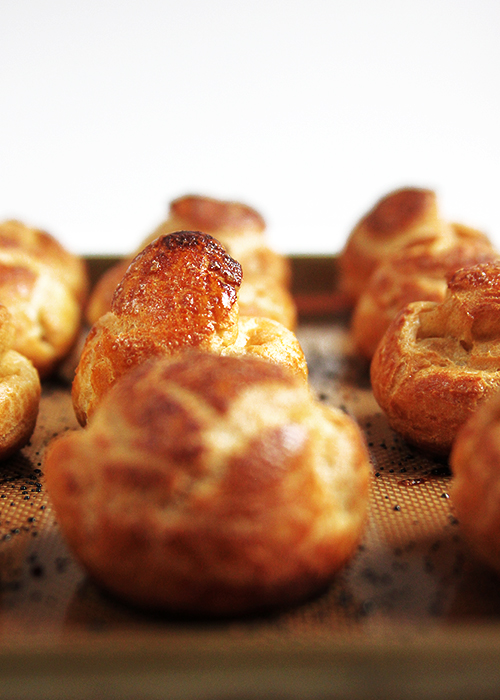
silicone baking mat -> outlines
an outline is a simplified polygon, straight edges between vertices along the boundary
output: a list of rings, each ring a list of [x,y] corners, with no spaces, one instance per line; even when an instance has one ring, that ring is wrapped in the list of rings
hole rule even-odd
[[[367,364],[354,355],[349,340],[349,316],[335,290],[335,259],[294,259],[295,293],[301,314],[298,335],[308,360],[311,384],[319,400],[338,407],[355,417],[365,434],[373,466],[369,522],[358,552],[325,592],[304,604],[265,617],[206,622],[141,613],[109,597],[89,580],[64,545],[44,484],[43,459],[45,448],[53,437],[68,429],[78,429],[70,399],[71,366],[58,378],[45,384],[39,419],[31,444],[1,466],[0,479],[0,698],[27,698],[231,698],[494,698],[500,694],[500,587],[498,577],[477,562],[464,544],[449,494],[451,476],[446,463],[435,461],[408,447],[390,428],[371,395]]]

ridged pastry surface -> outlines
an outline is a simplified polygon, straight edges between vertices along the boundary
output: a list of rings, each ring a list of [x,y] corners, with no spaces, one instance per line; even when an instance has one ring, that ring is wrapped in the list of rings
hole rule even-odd
[[[152,331],[156,323],[168,325],[169,337],[167,342],[172,346],[188,343],[195,344],[216,330],[220,333],[231,326],[230,313],[237,301],[237,291],[241,283],[242,275],[240,264],[229,256],[218,242],[210,236],[191,231],[181,231],[169,236],[165,236],[154,242],[137,256],[118,286],[113,298],[112,309],[116,316],[132,318],[147,313],[152,321]],[[186,335],[186,323],[189,329]]]
[[[121,378],[103,400],[86,429],[67,434],[50,445],[45,464],[47,486],[67,541],[93,578],[120,597],[134,604],[185,613],[217,615],[236,614],[295,603],[320,590],[353,555],[366,523],[370,466],[364,441],[355,422],[341,411],[317,404],[307,386],[281,366],[249,356],[227,357],[193,351],[170,363],[164,359],[147,362]]]

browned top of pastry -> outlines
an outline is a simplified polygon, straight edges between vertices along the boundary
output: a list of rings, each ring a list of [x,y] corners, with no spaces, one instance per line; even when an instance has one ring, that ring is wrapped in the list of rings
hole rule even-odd
[[[407,187],[393,191],[378,201],[376,205],[365,216],[358,225],[359,228],[363,227],[368,235],[378,238],[390,239],[395,236],[399,236],[407,230],[421,224],[427,220],[434,221],[437,217],[437,205],[435,192],[428,189]]]
[[[87,337],[73,383],[73,401],[79,421],[84,423],[102,396],[121,375],[150,357],[172,355],[193,347],[221,354],[257,354],[288,365],[293,371],[307,377],[307,365],[296,336],[279,323],[270,319],[249,317],[239,318],[238,291],[241,280],[241,265],[227,254],[220,243],[206,233],[182,231],[161,236],[148,245],[131,263],[115,292],[111,310],[96,322]]]
[[[118,317],[126,316],[135,320],[146,314],[148,325],[153,331],[160,328],[166,344],[175,347],[180,344],[197,345],[206,337],[234,323],[229,317],[229,313],[237,301],[237,295],[242,276],[240,264],[229,256],[221,245],[209,235],[191,231],[182,231],[161,237],[148,246],[134,259],[115,291],[112,303],[112,311]]]
[[[223,244],[227,252],[241,264],[244,272],[244,283],[262,277],[268,285],[290,286],[291,272],[289,261],[270,247],[265,235],[265,223],[261,215],[254,209],[240,202],[228,201],[202,196],[185,196],[171,202],[168,218],[157,227],[143,243],[144,246],[158,236],[182,229],[200,230],[213,236]]]
[[[499,298],[500,284],[499,273],[500,275],[500,261],[496,260],[458,270],[456,273],[451,276],[449,281],[448,286],[452,294],[456,294],[466,293],[465,299],[474,306],[481,300],[491,298],[496,300]]]
[[[158,237],[183,230],[196,230],[213,236],[223,245],[229,255],[240,263],[243,271],[243,278],[239,296],[241,314],[271,317],[292,329],[295,325],[296,313],[294,301],[290,292],[291,268],[289,260],[269,247],[265,234],[265,222],[257,211],[245,204],[233,201],[227,201],[199,195],[186,195],[173,201],[170,206],[169,215],[142,243],[136,255]],[[132,257],[108,271],[93,290],[86,312],[87,319],[91,325],[110,308],[112,295],[128,264]]]
[[[361,295],[372,272],[382,261],[415,241],[431,243],[436,240],[453,238],[454,234],[450,225],[440,217],[435,193],[431,190],[407,187],[391,192],[379,201],[358,223],[351,232],[339,257],[341,275],[340,280],[341,288],[353,302]]]
[[[253,231],[265,231],[265,222],[261,215],[253,208],[243,203],[234,201],[227,201],[199,195],[186,195],[172,201],[170,205],[170,215],[176,219],[181,220],[185,223],[185,227],[203,231],[213,235],[218,232],[234,229],[249,229]]]

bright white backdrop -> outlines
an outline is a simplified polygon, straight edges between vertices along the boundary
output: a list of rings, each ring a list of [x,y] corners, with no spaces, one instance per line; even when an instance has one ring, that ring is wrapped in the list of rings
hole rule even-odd
[[[77,253],[128,253],[165,215],[170,198],[193,192],[243,200],[259,209],[266,219],[274,246],[285,253],[339,251],[352,224],[383,194],[403,184],[436,188],[446,217],[483,228],[500,246],[500,40],[500,3],[496,0],[250,0],[198,0],[2,0],[0,7],[0,219],[14,217],[49,230]]]

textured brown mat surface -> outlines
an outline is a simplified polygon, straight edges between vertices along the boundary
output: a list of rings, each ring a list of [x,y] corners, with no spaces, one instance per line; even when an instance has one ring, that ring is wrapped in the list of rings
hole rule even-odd
[[[467,697],[474,682],[474,697],[494,697],[500,678],[500,586],[497,578],[474,560],[464,544],[448,493],[451,478],[446,466],[410,449],[389,429],[370,392],[367,366],[351,353],[345,315],[326,320],[304,321],[297,332],[309,362],[311,383],[320,400],[342,408],[356,418],[365,433],[373,464],[372,490],[369,523],[359,552],[324,594],[307,603],[266,618],[207,623],[145,615],[105,596],[84,574],[64,545],[43,483],[43,450],[54,435],[77,426],[72,410],[68,384],[53,382],[45,386],[40,416],[31,444],[1,467],[0,486],[0,682],[5,681],[0,697],[22,697],[29,689],[30,697],[66,697],[66,682],[72,681],[71,697],[86,697],[89,677],[104,673],[108,697],[161,697],[171,679],[176,678],[168,697],[374,697],[375,688],[384,697]],[[302,682],[292,687],[293,674],[298,674]],[[390,679],[400,679],[393,689]]]
[[[500,587],[492,574],[487,574],[471,557],[464,546],[448,492],[450,477],[446,465],[432,460],[407,446],[388,427],[373,398],[369,387],[367,367],[349,352],[349,339],[341,319],[338,323],[324,322],[303,324],[298,332],[310,366],[310,381],[321,401],[343,408],[356,418],[365,433],[373,463],[373,476],[370,520],[362,546],[354,559],[323,596],[298,610],[288,611],[269,625],[279,625],[281,631],[306,627],[335,633],[338,625],[353,632],[368,620],[384,626],[386,618],[429,620],[442,623],[471,614],[500,615]],[[77,426],[72,409],[68,386],[63,383],[46,384],[38,424],[30,446],[2,466],[0,481],[0,574],[1,588],[0,609],[4,625],[18,626],[27,632],[56,619],[71,627],[71,614],[79,623],[100,624],[113,620],[113,605],[92,588],[63,545],[43,482],[43,454],[46,445],[54,435]],[[473,571],[482,593],[474,600],[468,582],[469,571]],[[120,607],[120,622],[128,616]],[[133,624],[137,616],[132,614],[129,621]]]

